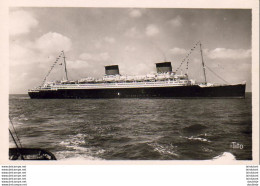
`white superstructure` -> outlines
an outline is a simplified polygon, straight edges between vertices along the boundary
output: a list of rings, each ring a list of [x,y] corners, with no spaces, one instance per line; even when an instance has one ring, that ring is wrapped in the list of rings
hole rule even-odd
[[[132,76],[110,75],[106,75],[101,79],[95,79],[90,77],[81,79],[77,81],[64,81],[48,82],[41,86],[29,91],[46,90],[70,89],[93,89],[116,88],[125,88],[158,87],[163,87],[182,86],[186,86],[190,85],[195,84],[195,81],[189,80],[187,75],[177,75],[173,73],[162,73],[158,74],[151,74],[139,76]]]

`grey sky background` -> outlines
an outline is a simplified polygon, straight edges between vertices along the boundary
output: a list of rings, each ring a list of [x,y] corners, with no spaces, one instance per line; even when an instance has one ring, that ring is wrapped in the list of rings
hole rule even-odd
[[[198,41],[201,41],[206,65],[228,82],[235,83],[247,82],[247,91],[251,91],[251,11],[244,9],[166,9],[98,8],[9,8],[10,25],[9,29],[10,73],[10,93],[27,93],[27,90],[40,85],[51,66],[59,55],[61,50],[65,50],[69,79],[74,80],[86,77],[102,77],[104,73],[104,66],[118,64],[120,69],[120,73],[126,75],[138,75],[150,73],[155,71],[155,63],[163,61],[171,61],[175,71],[181,62]],[[198,81],[203,81],[203,75],[200,54],[198,48],[189,57],[189,76]],[[63,66],[56,65],[48,80],[62,79],[64,75]],[[217,83],[225,83],[209,71],[207,71],[208,82]],[[187,65],[183,64],[183,73]]]

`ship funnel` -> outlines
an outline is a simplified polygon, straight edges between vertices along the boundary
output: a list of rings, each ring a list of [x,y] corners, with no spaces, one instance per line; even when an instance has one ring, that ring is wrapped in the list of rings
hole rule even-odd
[[[119,75],[119,69],[118,65],[112,65],[110,66],[105,66],[105,74],[108,75]]]
[[[164,62],[160,63],[156,63],[156,65],[157,73],[161,73],[172,72],[172,67],[171,62]]]

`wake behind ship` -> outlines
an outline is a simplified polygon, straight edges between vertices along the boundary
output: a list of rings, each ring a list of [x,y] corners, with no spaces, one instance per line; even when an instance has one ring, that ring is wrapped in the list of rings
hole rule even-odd
[[[195,80],[189,79],[188,74],[177,74],[177,71],[173,72],[171,62],[166,62],[156,63],[156,73],[140,76],[126,76],[120,74],[118,65],[105,66],[105,74],[103,78],[97,79],[89,77],[75,81],[70,81],[68,80],[65,56],[63,50],[59,57],[63,56],[66,76],[66,80],[51,82],[46,82],[46,80],[51,71],[56,64],[59,58],[54,63],[51,69],[45,77],[42,85],[34,89],[28,91],[30,98],[35,99],[76,99],[99,98],[245,98],[245,89],[246,85],[245,83],[235,84],[214,84],[208,83],[206,79],[205,66],[203,59],[202,51],[200,42],[199,41],[191,51],[199,44],[200,48],[205,82],[201,83],[196,83]]]

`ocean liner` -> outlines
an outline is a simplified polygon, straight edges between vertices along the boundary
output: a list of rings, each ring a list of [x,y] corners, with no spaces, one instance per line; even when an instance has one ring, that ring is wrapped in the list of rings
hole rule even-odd
[[[118,65],[105,66],[105,74],[103,78],[97,79],[89,77],[75,81],[70,81],[68,78],[65,56],[63,50],[52,66],[50,70],[45,77],[42,85],[28,91],[30,98],[35,99],[76,99],[99,98],[245,98],[245,90],[246,84],[245,82],[238,84],[212,84],[207,82],[202,50],[200,41],[190,50],[190,52],[182,62],[181,65],[185,62],[193,50],[198,46],[200,46],[201,59],[204,76],[204,83],[196,83],[195,80],[189,79],[188,74],[178,73],[177,70],[173,72],[171,62],[166,62],[156,63],[156,73],[140,76],[128,76],[120,74]],[[60,57],[62,57],[65,68],[66,79],[61,81],[45,82],[48,76],[53,68],[57,63]]]

